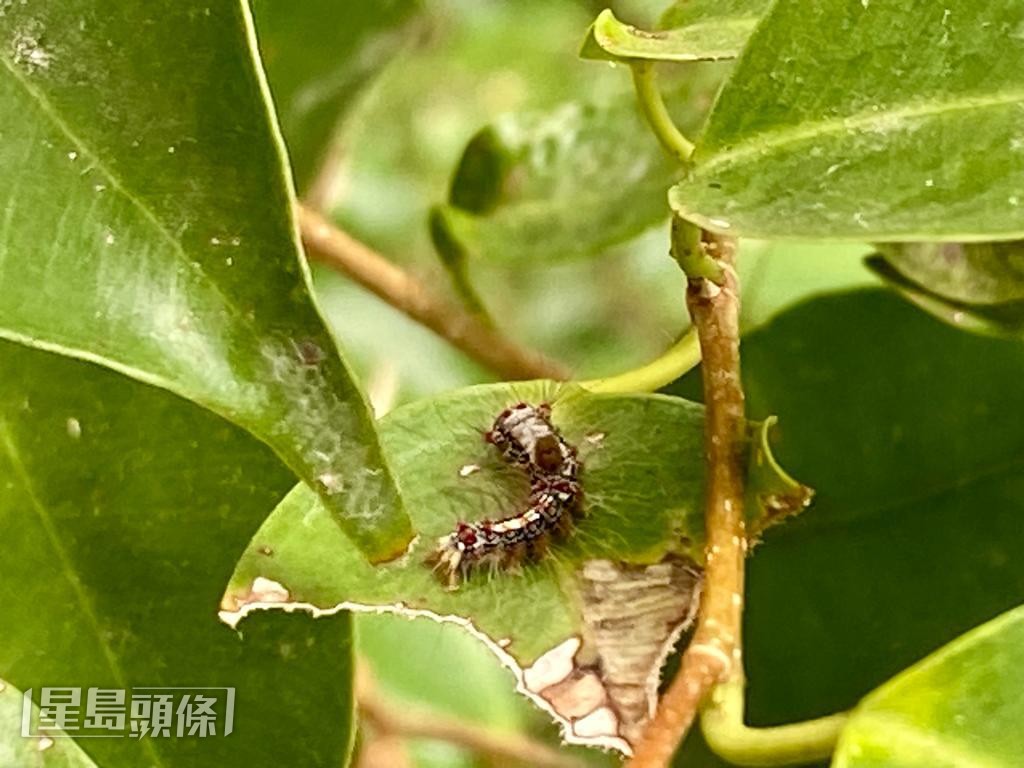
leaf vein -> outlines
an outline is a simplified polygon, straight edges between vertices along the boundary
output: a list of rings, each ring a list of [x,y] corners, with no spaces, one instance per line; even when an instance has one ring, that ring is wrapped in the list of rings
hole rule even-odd
[[[825,120],[802,123],[781,129],[761,132],[746,140],[708,155],[707,159],[697,164],[697,173],[705,174],[721,166],[736,165],[752,157],[825,135],[851,131],[864,132],[874,129],[879,132],[890,132],[904,121],[936,117],[952,112],[1001,107],[1024,103],[1024,89],[1011,89],[984,96],[971,95],[962,98],[939,102],[912,104],[901,108],[875,111],[867,110],[849,115]]]

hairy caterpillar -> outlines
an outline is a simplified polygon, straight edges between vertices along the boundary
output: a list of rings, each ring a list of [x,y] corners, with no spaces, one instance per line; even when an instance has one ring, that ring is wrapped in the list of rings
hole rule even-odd
[[[547,402],[536,406],[521,402],[506,409],[499,414],[483,438],[498,449],[506,462],[525,471],[530,484],[529,504],[523,512],[494,521],[459,522],[454,531],[440,538],[436,548],[426,561],[440,571],[440,576],[449,588],[455,588],[474,569],[483,564],[507,568],[525,560],[536,560],[543,556],[552,535],[563,537],[571,531],[574,518],[580,514],[582,493],[579,477],[581,467],[576,448],[565,441],[558,430],[550,421],[551,409]]]

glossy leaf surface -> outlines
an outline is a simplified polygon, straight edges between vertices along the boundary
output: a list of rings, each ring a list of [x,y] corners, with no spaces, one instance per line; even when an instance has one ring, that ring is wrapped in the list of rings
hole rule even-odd
[[[309,293],[308,272],[296,241],[282,150],[254,49],[252,24],[243,2],[209,3],[137,0],[118,4],[115,12],[92,0],[50,4],[5,4],[0,19],[0,36],[12,42],[0,49],[0,173],[10,181],[0,199],[0,337],[102,364],[195,401],[245,427],[272,446],[303,479],[318,488],[347,532],[375,559],[401,552],[411,531],[381,454],[369,412]]]
[[[1015,239],[1024,233],[1024,138],[1019,117],[1024,100],[1024,7],[1014,1],[933,3],[928,0],[894,3],[827,0],[810,4],[795,0],[777,1],[756,30],[716,104],[694,156],[694,171],[670,193],[673,208],[686,218],[714,231],[762,238],[815,238],[885,241],[947,240],[966,241]]]

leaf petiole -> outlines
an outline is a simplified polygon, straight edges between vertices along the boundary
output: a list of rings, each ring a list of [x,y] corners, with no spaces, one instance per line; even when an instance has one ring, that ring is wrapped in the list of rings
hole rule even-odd
[[[593,393],[622,393],[653,392],[677,379],[700,363],[700,350],[696,330],[690,329],[685,333],[667,350],[653,361],[634,369],[606,378],[601,378],[580,382],[580,386]]]
[[[660,91],[656,83],[653,63],[648,61],[637,61],[630,64],[634,85],[642,111],[654,134],[665,149],[683,164],[688,164],[694,151],[694,145],[679,130],[669,114]]]
[[[673,216],[670,231],[672,255],[689,280],[707,279],[719,286],[723,284],[725,279],[723,266],[709,254],[703,242],[701,230],[698,226],[678,216]]]
[[[806,764],[828,759],[834,750],[840,734],[849,717],[846,712],[797,723],[761,728],[747,726],[744,722],[744,680],[742,675],[738,675],[714,688],[701,713],[701,726],[706,742],[716,754],[731,763],[741,766],[782,766]]]

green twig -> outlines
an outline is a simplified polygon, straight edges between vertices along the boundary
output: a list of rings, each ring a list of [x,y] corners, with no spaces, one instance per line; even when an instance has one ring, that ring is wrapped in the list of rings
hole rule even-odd
[[[594,393],[618,393],[653,392],[674,381],[700,363],[700,349],[696,331],[691,328],[674,345],[656,359],[640,367],[609,377],[580,382],[580,386]]]
[[[755,728],[744,725],[744,681],[740,674],[714,689],[701,714],[701,726],[706,741],[713,751],[728,762],[741,766],[755,767],[799,765],[827,760],[834,750],[839,736],[849,717],[845,712],[813,720],[773,727]]]
[[[659,89],[656,84],[653,63],[645,61],[630,63],[635,88],[643,112],[652,130],[664,148],[682,163],[688,163],[694,151],[694,145],[679,130],[669,114]]]
[[[718,285],[723,285],[725,280],[724,271],[720,263],[709,255],[702,238],[702,232],[699,227],[677,216],[673,216],[671,224],[671,253],[689,280],[707,279]]]

